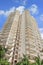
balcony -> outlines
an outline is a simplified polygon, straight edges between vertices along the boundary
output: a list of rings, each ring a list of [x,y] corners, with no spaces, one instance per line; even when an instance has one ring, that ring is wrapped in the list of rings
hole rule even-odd
[[[37,57],[37,54],[31,53],[30,56],[35,57]]]
[[[10,62],[12,62],[12,58],[13,57],[9,58],[8,62],[12,63]]]
[[[19,58],[18,57],[17,53],[15,56],[15,59]]]
[[[14,47],[10,49],[7,50],[9,51],[13,51]]]

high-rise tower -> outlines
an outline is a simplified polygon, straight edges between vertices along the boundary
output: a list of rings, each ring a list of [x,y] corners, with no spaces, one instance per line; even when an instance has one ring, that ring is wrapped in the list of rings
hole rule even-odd
[[[30,15],[29,11],[25,10],[27,11],[25,11],[21,14],[20,15],[19,11],[14,12],[10,14],[6,23],[4,26],[3,30],[2,31],[1,38],[1,42],[0,40],[1,44],[3,44],[7,49],[8,47],[8,50],[5,55],[6,59],[11,63],[12,63],[12,65],[16,62],[18,62],[21,58],[22,56],[23,58],[23,54],[30,58],[30,61],[32,61],[36,58],[34,57],[38,57],[38,54],[40,57],[40,53],[42,49],[41,44],[41,39],[40,35],[37,24],[34,18]]]

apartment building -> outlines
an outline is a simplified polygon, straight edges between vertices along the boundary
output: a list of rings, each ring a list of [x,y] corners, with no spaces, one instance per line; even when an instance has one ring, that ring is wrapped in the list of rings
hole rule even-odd
[[[43,60],[43,39],[41,40],[42,44],[41,42],[42,48],[40,55],[41,60]]]
[[[9,15],[7,20],[3,28],[1,35],[0,44],[4,45],[4,47],[6,47],[8,49],[5,55],[6,59],[13,65],[15,65],[13,64],[21,60],[22,57],[23,59],[23,54],[27,56],[29,59],[30,57],[30,61],[33,62],[35,61],[33,60],[37,57],[38,57],[39,54],[39,57],[42,49],[42,43],[41,45],[42,41],[41,43],[41,38],[40,34],[37,23],[36,22],[36,21],[33,16],[31,16],[29,11],[27,10],[25,10],[21,15],[19,11],[16,11],[12,13]],[[41,59],[42,59],[42,58],[41,57]]]

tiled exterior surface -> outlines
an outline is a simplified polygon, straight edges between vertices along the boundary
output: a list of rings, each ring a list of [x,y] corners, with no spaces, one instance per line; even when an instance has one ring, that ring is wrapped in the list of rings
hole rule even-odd
[[[43,60],[43,39],[41,40],[42,44],[41,42],[42,48],[42,50],[40,54],[41,59]]]
[[[11,65],[14,65],[14,63],[19,61],[19,59],[20,61],[22,56],[23,58],[23,54],[31,58],[29,59],[32,61],[36,58],[34,57],[38,57],[38,54],[40,57],[41,53],[40,55],[42,49],[42,45],[41,42],[42,44],[40,35],[36,21],[30,14],[29,11],[28,12],[27,10],[23,12],[21,16],[20,13],[17,11],[10,14],[7,20],[6,24],[5,24],[1,34],[0,44],[4,45],[7,49],[8,47],[8,50],[5,55],[6,59],[11,63],[13,64]],[[42,58],[41,57],[41,59],[42,59]]]

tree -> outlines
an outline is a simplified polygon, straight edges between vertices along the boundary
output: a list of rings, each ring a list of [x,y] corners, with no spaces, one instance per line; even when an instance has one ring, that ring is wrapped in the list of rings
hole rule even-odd
[[[0,45],[0,59],[4,57],[5,53],[5,52],[4,48]]]
[[[22,60],[15,64],[18,65],[43,65],[43,60],[41,61],[39,56],[36,58],[34,63],[29,62],[29,59],[24,55],[22,59]]]
[[[6,60],[4,59],[5,53],[7,50],[7,49],[0,45],[0,65],[10,65],[10,63]]]
[[[22,59],[23,65],[29,65],[29,61],[27,57],[24,55],[23,54],[24,58]]]
[[[30,65],[28,59],[25,55],[22,56],[24,56],[22,60],[15,64],[18,65]]]
[[[0,61],[0,65],[10,65],[10,64],[7,60],[1,59]]]
[[[43,65],[43,59],[41,62],[41,65]]]
[[[35,61],[36,61],[36,65],[41,65],[41,62],[39,54],[38,56]]]

